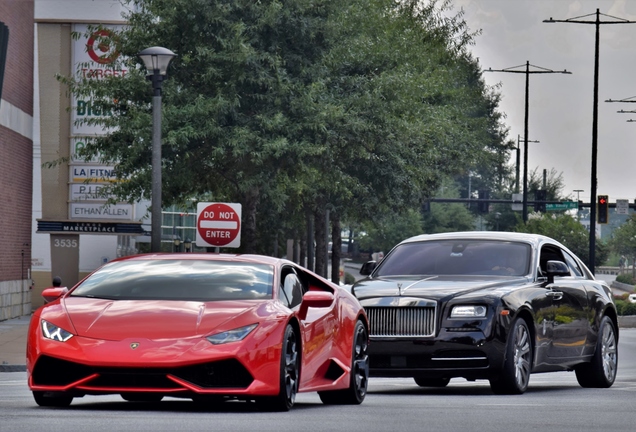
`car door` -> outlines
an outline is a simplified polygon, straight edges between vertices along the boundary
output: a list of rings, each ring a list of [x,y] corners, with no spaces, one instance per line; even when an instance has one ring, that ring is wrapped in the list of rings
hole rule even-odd
[[[555,277],[554,283],[548,284],[546,294],[551,300],[551,339],[547,347],[547,354],[549,358],[556,359],[580,357],[584,351],[589,328],[589,308],[584,276],[575,261],[568,252],[554,245],[544,245],[541,251],[540,264],[545,270],[545,263],[550,260],[565,262],[570,270],[570,276]]]

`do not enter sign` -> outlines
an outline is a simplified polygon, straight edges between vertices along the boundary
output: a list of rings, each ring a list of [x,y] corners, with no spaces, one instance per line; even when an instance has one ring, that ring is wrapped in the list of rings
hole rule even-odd
[[[200,247],[227,247],[236,248],[240,246],[241,219],[241,204],[233,203],[198,203],[197,208],[197,223],[196,244]]]

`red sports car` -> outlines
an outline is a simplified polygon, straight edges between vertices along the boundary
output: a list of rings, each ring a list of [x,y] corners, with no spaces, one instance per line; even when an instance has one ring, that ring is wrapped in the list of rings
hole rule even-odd
[[[159,401],[165,396],[189,398],[201,403],[212,403],[229,399],[253,400],[270,410],[287,411],[293,406],[297,392],[317,391],[324,404],[360,404],[365,398],[368,380],[368,322],[363,307],[346,290],[287,260],[254,255],[194,254],[148,254],[117,259],[101,267],[72,288],[49,288],[42,293],[48,303],[35,312],[30,323],[27,351],[28,384],[38,406],[68,406],[74,398],[89,395],[120,394],[126,401]]]

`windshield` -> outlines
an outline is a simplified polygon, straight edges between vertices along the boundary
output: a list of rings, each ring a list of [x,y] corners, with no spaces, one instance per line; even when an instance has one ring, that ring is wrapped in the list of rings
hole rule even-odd
[[[261,299],[272,298],[273,274],[273,267],[269,265],[238,262],[199,260],[176,260],[135,260],[114,262],[106,265],[93,274],[72,291],[71,296],[134,300],[181,300],[204,301],[246,299]]]
[[[373,276],[424,275],[486,275],[519,276],[528,274],[531,255],[530,245],[524,243],[501,241],[477,240],[438,240],[399,244],[393,251],[382,260]]]

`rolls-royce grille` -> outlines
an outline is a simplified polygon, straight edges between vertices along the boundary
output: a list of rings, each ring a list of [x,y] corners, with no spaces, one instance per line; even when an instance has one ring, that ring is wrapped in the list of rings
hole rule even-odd
[[[435,332],[435,307],[367,307],[365,309],[369,319],[370,325],[370,337],[397,337],[432,336]]]

